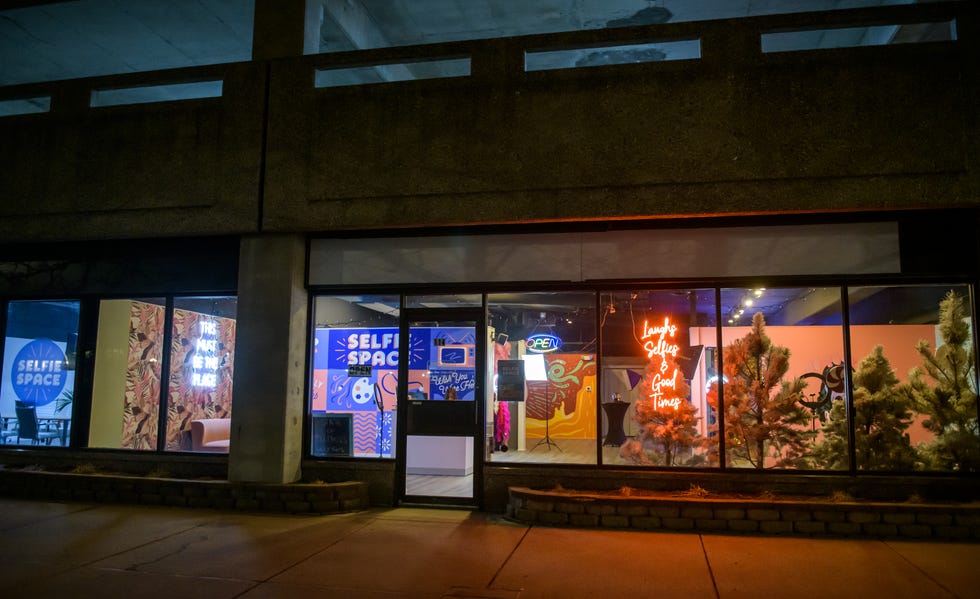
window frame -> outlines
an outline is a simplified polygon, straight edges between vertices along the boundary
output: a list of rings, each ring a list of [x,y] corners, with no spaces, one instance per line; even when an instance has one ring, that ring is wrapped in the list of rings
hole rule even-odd
[[[969,290],[968,309],[976,322],[975,279],[962,275],[849,275],[824,277],[802,276],[761,277],[757,279],[734,278],[692,279],[673,281],[590,281],[583,283],[525,283],[514,285],[495,283],[478,284],[470,283],[450,289],[446,286],[390,285],[343,287],[309,285],[311,353],[313,328],[312,309],[317,297],[328,295],[372,294],[383,295],[402,292],[411,294],[469,292],[482,294],[485,304],[494,293],[547,291],[590,292],[595,294],[598,309],[602,293],[640,289],[646,291],[712,289],[716,295],[717,369],[721,373],[723,355],[722,330],[724,324],[720,297],[722,289],[765,287],[779,288],[812,287],[836,288],[840,290],[841,331],[844,363],[853,363],[850,346],[848,289],[857,286],[893,286],[926,285],[965,287]],[[848,466],[846,470],[767,468],[762,473],[833,474],[868,475],[880,474],[899,475],[931,475],[956,473],[931,470],[899,471],[860,471],[855,465],[855,447],[853,437],[848,442]],[[597,434],[597,450],[595,463],[589,464],[557,464],[553,462],[521,462],[520,467],[537,468],[569,467],[575,469],[625,470],[636,471],[636,466],[602,463],[601,434]],[[643,466],[642,471],[696,472],[736,472],[745,470],[726,463],[726,450],[723,437],[718,444],[720,460],[717,466],[692,468],[681,467]],[[597,339],[596,365],[598,389],[602,389],[602,346],[601,311],[597,310],[595,316]],[[334,458],[311,455],[308,424],[304,429],[304,457],[313,460],[349,460],[354,458]],[[844,396],[850,421],[852,417],[853,394],[849,372]],[[312,375],[312,365],[307,365],[306,414],[309,419],[309,386]],[[484,465],[489,469],[513,466],[505,462],[493,462],[485,458]],[[716,415],[718,430],[724,430],[724,413],[720,410]],[[597,432],[602,430],[602,414],[597,410]],[[977,329],[974,325],[973,333],[976,344]],[[377,460],[386,458],[356,458]],[[602,400],[597,394],[597,405]]]

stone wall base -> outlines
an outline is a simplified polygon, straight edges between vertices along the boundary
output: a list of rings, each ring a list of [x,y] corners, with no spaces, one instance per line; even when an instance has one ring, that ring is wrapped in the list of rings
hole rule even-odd
[[[367,484],[361,482],[269,484],[231,482],[224,480],[207,480],[145,477],[109,474],[84,474],[23,470],[0,470],[0,496],[39,500],[158,505],[297,514],[327,514],[354,511],[367,508],[369,504]]]
[[[953,540],[980,540],[980,503],[964,504],[889,503],[879,502],[835,502],[818,500],[736,499],[685,497],[669,498],[544,491],[512,486],[509,493],[508,517],[521,523],[532,524],[658,531],[757,534],[815,537],[853,537]]]

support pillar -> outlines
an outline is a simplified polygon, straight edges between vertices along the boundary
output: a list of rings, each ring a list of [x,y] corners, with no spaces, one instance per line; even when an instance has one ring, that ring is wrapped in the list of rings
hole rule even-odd
[[[300,56],[319,52],[320,28],[323,17],[323,9],[322,0],[255,0],[252,60],[257,61]]]
[[[302,235],[255,235],[243,237],[240,248],[235,368],[228,477],[230,481],[280,483],[295,482],[301,478],[307,325],[307,295],[304,285],[305,259],[305,241]]]

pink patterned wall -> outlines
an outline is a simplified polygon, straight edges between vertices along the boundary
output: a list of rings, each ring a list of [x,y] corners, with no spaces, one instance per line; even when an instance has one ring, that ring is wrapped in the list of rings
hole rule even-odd
[[[165,309],[162,305],[133,301],[130,308],[128,354],[122,425],[123,426],[121,448],[140,450],[155,450],[157,442],[157,427],[159,412],[161,366]]]
[[[170,364],[170,377],[166,449],[171,450],[191,449],[188,445],[191,420],[209,418],[231,418],[232,391],[236,320],[180,309],[174,309]]]

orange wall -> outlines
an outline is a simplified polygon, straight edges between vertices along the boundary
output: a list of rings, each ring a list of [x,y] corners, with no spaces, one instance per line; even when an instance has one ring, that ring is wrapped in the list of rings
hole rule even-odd
[[[856,325],[851,327],[851,346],[852,360],[855,367],[878,344],[884,345],[884,354],[889,360],[898,378],[903,381],[907,381],[909,369],[921,365],[921,359],[914,349],[920,339],[925,339],[935,348],[935,325]],[[837,326],[767,326],[765,330],[774,344],[790,348],[789,370],[785,378],[790,379],[808,372],[821,372],[826,365],[843,362],[843,343],[842,328]],[[736,339],[744,337],[751,328],[747,327],[727,327],[723,329],[723,342],[726,346]],[[692,332],[692,338],[698,338],[708,346],[713,346],[715,328],[701,327]]]
[[[936,345],[936,325],[923,325],[855,325],[851,327],[851,342],[852,364],[855,368],[871,352],[875,345],[883,345],[884,353],[900,382],[906,382],[910,370],[922,364],[921,356],[915,351],[915,345],[924,338],[934,349]],[[821,372],[824,366],[843,360],[842,328],[833,326],[818,326],[796,327],[766,326],[766,332],[774,344],[790,348],[790,366],[785,381],[810,371]],[[921,417],[908,429],[913,444],[930,441],[932,435],[921,426]],[[723,339],[726,346],[749,331],[750,327],[731,327],[723,329]],[[701,328],[698,332],[701,336],[702,342],[714,339],[714,328]],[[807,394],[818,391],[817,381],[810,379]]]
[[[900,381],[907,382],[909,370],[922,364],[922,358],[915,350],[915,345],[921,340],[926,340],[934,350],[936,346],[936,326],[931,325],[860,325],[851,327],[851,349],[854,366],[857,367],[861,360],[869,354],[875,345],[880,344],[884,346],[884,354],[890,363]]]

